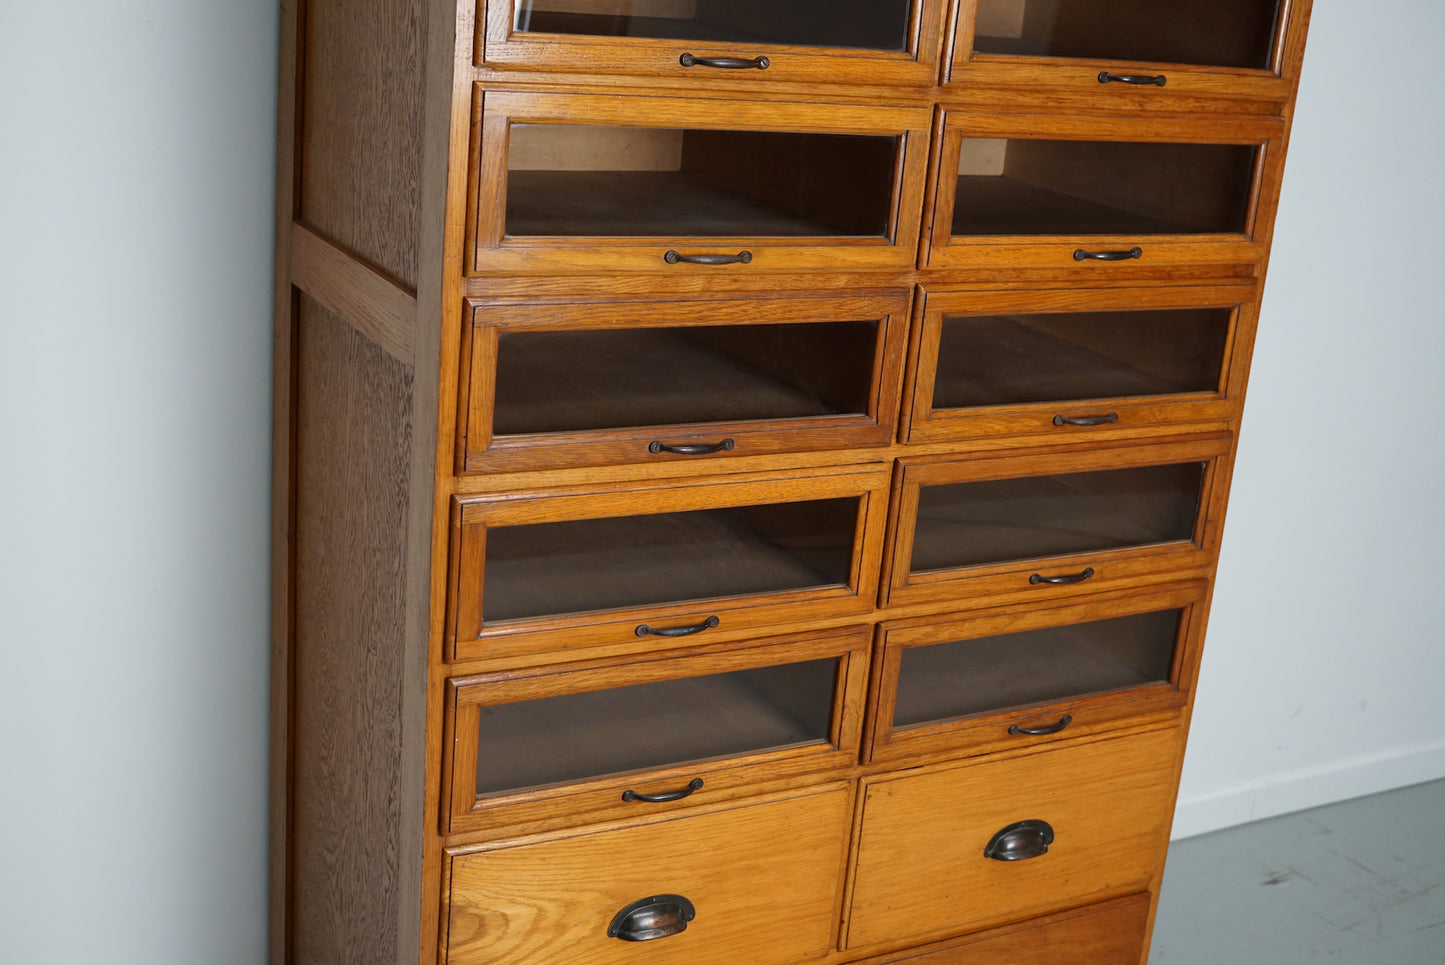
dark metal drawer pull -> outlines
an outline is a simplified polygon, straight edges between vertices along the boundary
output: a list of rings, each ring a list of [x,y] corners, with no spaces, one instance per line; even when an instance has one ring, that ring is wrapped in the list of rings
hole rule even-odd
[[[608,937],[634,942],[649,941],[667,937],[685,931],[688,923],[694,919],[696,914],[693,904],[681,895],[665,894],[645,898],[627,905],[614,916],[607,930]]]
[[[698,57],[690,53],[683,53],[679,59],[680,64],[684,67],[700,66],[721,69],[750,69],[765,70],[769,68],[770,60],[765,55],[750,59],[729,57]]]
[[[652,441],[647,449],[651,454],[668,453],[683,455],[703,455],[729,451],[733,450],[735,444],[733,439],[727,438],[716,444],[693,444],[673,445],[664,443],[660,441]]]
[[[1047,577],[1037,573],[1032,574],[1028,582],[1032,585],[1046,584],[1051,585],[1069,585],[1081,583],[1095,575],[1093,567],[1088,567],[1080,573],[1068,575]]]
[[[637,636],[642,637],[653,635],[664,637],[680,637],[696,634],[718,626],[720,621],[717,615],[710,616],[701,623],[688,626],[673,628],[654,628],[644,624],[637,626],[635,632]]]
[[[984,852],[986,858],[1003,861],[1014,861],[1035,858],[1046,854],[1054,840],[1054,831],[1047,822],[1035,819],[1014,823],[998,831],[989,842]]]
[[[1098,76],[1099,83],[1104,84],[1115,82],[1139,86],[1153,86],[1164,87],[1167,83],[1166,75],[1144,75],[1114,74],[1108,71],[1102,71]]]
[[[1142,257],[1142,248],[1135,247],[1126,251],[1112,251],[1092,252],[1082,249],[1077,249],[1073,256],[1075,261],[1095,260],[1100,261],[1120,261],[1138,259]]]
[[[1053,417],[1052,422],[1054,426],[1077,426],[1088,427],[1114,424],[1118,422],[1119,418],[1117,413],[1109,413],[1105,415],[1073,417],[1060,414]]]
[[[668,250],[664,256],[664,261],[668,264],[673,265],[681,263],[714,266],[737,264],[749,264],[753,257],[751,251],[743,251],[735,255],[725,254],[713,254],[685,255],[673,250]]]
[[[1030,728],[1017,724],[1011,725],[1008,729],[1008,734],[1016,736],[1044,736],[1056,734],[1064,730],[1074,720],[1070,714],[1064,714],[1056,724],[1034,728]]]
[[[683,799],[687,797],[704,786],[704,781],[700,778],[695,778],[683,789],[676,791],[653,794],[643,794],[630,789],[623,792],[622,800],[628,802],[638,801],[646,803],[667,803]]]

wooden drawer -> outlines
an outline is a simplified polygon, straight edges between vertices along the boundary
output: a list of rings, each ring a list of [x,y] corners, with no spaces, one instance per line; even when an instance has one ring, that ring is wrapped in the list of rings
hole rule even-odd
[[[1082,736],[1156,720],[1176,721],[1191,689],[1204,625],[1203,612],[1207,583],[1200,581],[1168,587],[1103,594],[1070,604],[1042,607],[1019,605],[978,611],[963,617],[938,616],[881,624],[868,759],[903,762],[929,755],[1000,751]]]
[[[950,456],[900,460],[901,480],[896,493],[886,587],[886,605],[950,603],[969,607],[1024,600],[1037,604],[1147,580],[1186,579],[1207,575],[1217,549],[1231,438],[1213,435],[1178,441],[1065,453],[968,458]]]
[[[477,88],[479,119],[470,267],[476,274],[645,271],[711,277],[750,276],[777,268],[904,269],[914,267],[929,150],[930,110],[925,107],[841,106],[660,97],[486,91]]]
[[[1291,95],[1298,77],[1308,11],[1305,3],[1274,0],[1229,0],[1202,7],[1194,0],[1078,0],[1060,4],[1050,0],[960,0],[951,59],[945,74],[946,87],[962,96],[981,87],[1047,92],[1051,105],[1066,104],[1083,112],[1278,113]]]
[[[914,370],[902,435],[905,442],[920,443],[959,440],[1041,442],[1081,438],[1102,441],[1156,434],[1184,424],[1229,424],[1238,417],[1255,330],[1257,289],[1252,286],[1170,287],[1015,291],[933,291],[926,294],[913,352]]]
[[[718,80],[755,82],[760,89],[788,82],[932,85],[936,81],[945,0],[796,0],[786,5],[749,0],[484,0],[475,59],[489,68],[631,76],[682,85]]]
[[[866,780],[845,947],[853,950],[936,938],[1146,889],[1164,860],[1183,737],[1178,729],[1169,729],[965,766],[957,765]],[[986,850],[999,838],[1015,844],[1013,861],[985,857]],[[1046,852],[1030,857],[1031,845],[1050,839]],[[1027,821],[1030,827],[1004,832]]]
[[[888,445],[897,419],[911,292],[866,296],[550,303],[467,303],[471,321],[467,346],[461,468],[469,473],[640,463],[697,462],[700,466],[741,456]]]
[[[551,663],[755,637],[758,631],[791,621],[870,612],[876,596],[890,473],[887,465],[877,464],[800,472],[698,477],[685,486],[587,487],[457,497],[454,502],[452,571],[454,658],[515,667],[520,657]]]
[[[1026,117],[947,110],[944,116],[929,239],[922,258],[926,267],[1007,270],[1011,268],[1055,269],[1060,277],[1079,284],[1167,279],[1178,269],[1262,264],[1271,238],[1277,188],[1284,161],[1284,123],[1270,120],[1150,120],[1122,118],[1081,124],[1077,117]]]
[[[871,627],[771,638],[754,644],[725,644],[636,659],[624,665],[547,667],[454,679],[448,685],[448,760],[450,816],[442,829],[453,833],[516,825],[559,826],[614,818],[627,819],[749,795],[766,782],[852,766],[857,758],[869,660]]]
[[[832,943],[839,876],[845,859],[850,796],[845,785],[833,785],[816,791],[703,814],[644,824],[506,843],[448,854],[450,899],[447,911],[446,961],[452,965],[627,965],[637,962],[664,965],[797,965],[826,955]],[[607,934],[616,915],[636,901],[663,895],[685,898],[696,914],[681,932],[643,942],[625,941]]]
[[[865,965],[1139,965],[1148,922],[1150,900],[1147,894],[1133,897],[1061,914],[1039,921],[994,930],[930,948],[868,961]]]

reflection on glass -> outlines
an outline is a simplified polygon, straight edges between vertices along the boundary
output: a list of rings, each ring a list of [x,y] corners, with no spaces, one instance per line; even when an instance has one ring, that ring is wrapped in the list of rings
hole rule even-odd
[[[508,236],[723,237],[886,237],[889,232],[899,138],[886,136],[513,124],[509,130],[506,229]]]
[[[962,143],[952,225],[952,235],[1105,234],[1143,235],[1205,233],[1241,234],[1247,232],[1257,148],[1249,145],[1064,141],[964,137]]]
[[[857,497],[718,509],[487,528],[483,599],[485,622],[844,585],[850,582],[853,541],[859,505]]]
[[[838,660],[821,660],[481,707],[476,788],[478,795],[767,750],[828,740]]]
[[[912,0],[514,0],[514,28],[517,32],[643,38],[751,45],[776,44],[815,47],[838,47],[900,52],[907,49]]]
[[[878,325],[874,322],[825,323],[590,330],[503,332],[499,336],[494,419],[495,434],[539,433],[754,420],[803,418],[868,412]]]
[[[896,728],[1031,704],[1055,701],[1168,680],[1182,611],[1170,610],[907,649],[902,652],[894,720]]]
[[[944,317],[942,326],[933,402],[934,409],[1218,391],[1232,310],[1228,309],[1180,310]]]
[[[920,495],[911,567],[916,572],[1114,549],[1192,539],[1201,495],[1204,465],[1200,463],[1182,464],[922,487]]]
[[[1271,69],[1281,0],[1117,0],[978,0],[974,47],[977,53],[1027,56],[1102,59],[1258,69]]]

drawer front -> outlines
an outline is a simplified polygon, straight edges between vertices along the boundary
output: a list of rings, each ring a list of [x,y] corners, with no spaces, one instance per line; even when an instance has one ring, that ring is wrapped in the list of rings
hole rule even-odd
[[[932,85],[936,79],[944,0],[794,0],[786,4],[736,0],[486,0],[485,24],[478,39],[477,62],[490,68],[637,76],[684,86],[712,80],[752,81],[761,88],[792,82]]]
[[[886,464],[805,473],[697,478],[682,487],[616,489],[604,492],[583,488],[456,498],[454,511],[453,552],[455,658],[510,664],[525,654],[547,662],[644,652],[756,636],[758,631],[790,621],[871,611],[876,594],[890,473]]]
[[[861,833],[853,886],[847,940],[848,949],[944,936],[1144,889],[1163,864],[1183,734],[1171,729],[1107,741],[1056,749],[1032,755],[866,781]],[[989,849],[1015,856],[1013,861],[984,856]]]
[[[1017,292],[931,291],[926,297],[915,348],[916,368],[904,432],[905,442],[917,443],[972,439],[1010,441],[1116,440],[1175,430],[1182,424],[1228,424],[1236,420],[1255,330],[1257,291],[1253,286],[1206,288],[1183,287]]]
[[[930,111],[919,107],[858,107],[633,96],[477,91],[481,114],[472,236],[475,274],[638,271],[732,277],[793,268],[908,269],[915,263],[929,145]]]
[[[447,945],[449,965],[627,965],[641,961],[656,965],[798,965],[826,955],[832,943],[838,885],[846,850],[849,796],[846,787],[837,785],[804,795],[678,819],[451,855]],[[660,895],[684,898],[694,914],[684,930],[645,941],[609,937],[609,925],[633,903]],[[646,921],[641,914],[618,923],[622,933],[636,935]],[[656,913],[674,929],[682,917],[675,902]]]
[[[727,644],[638,659],[622,665],[540,668],[455,679],[449,683],[448,739],[451,813],[443,831],[457,832],[519,825],[555,827],[608,819],[634,819],[757,793],[757,786],[807,773],[844,769],[856,762],[868,670],[871,627],[774,638],[752,644]]]
[[[1177,114],[1219,112],[1278,113],[1292,93],[1298,75],[1308,3],[1277,0],[1230,0],[1202,6],[1192,0],[1071,0],[1066,4],[1047,0],[961,0],[952,57],[946,79],[948,86],[965,94],[968,87],[1047,88],[1085,110],[1122,112],[1167,111]]]
[[[949,602],[968,607],[1021,599],[1040,604],[1150,579],[1205,576],[1217,548],[1230,442],[1226,435],[1192,441],[1130,446],[1058,455],[1027,455],[961,460],[955,458],[904,460],[893,529],[887,596],[888,605]]]
[[[1261,265],[1272,233],[1273,203],[1284,159],[1282,122],[1104,120],[1081,129],[1076,118],[1031,117],[1024,127],[1018,117],[946,111],[926,265],[935,268],[1054,268],[1080,283],[1164,277],[1183,266]]]
[[[1191,687],[1204,625],[1202,610],[1207,584],[1202,581],[1168,588],[1108,594],[1069,605],[1034,608],[1020,605],[980,611],[964,618],[941,616],[882,624],[870,761],[903,761],[929,754],[957,754],[1019,748],[1179,716]]]
[[[887,445],[894,438],[911,295],[902,291],[890,296],[816,297],[548,304],[471,304],[463,440],[465,471],[488,472],[642,463],[694,462],[700,466],[743,456]]]
[[[1148,924],[1150,900],[1146,894],[1062,914],[1040,922],[996,930],[930,950],[870,961],[866,965],[1139,965]]]

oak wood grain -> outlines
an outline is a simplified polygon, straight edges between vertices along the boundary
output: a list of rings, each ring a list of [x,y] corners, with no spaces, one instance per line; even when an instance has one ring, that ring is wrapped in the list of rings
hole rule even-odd
[[[415,359],[415,332],[417,312],[415,295],[371,269],[302,225],[296,224],[291,232],[292,282],[314,300],[350,323],[404,365],[413,366]]]

